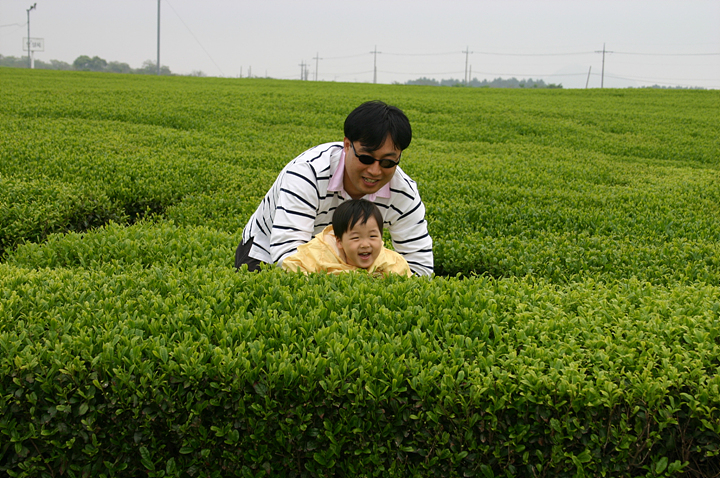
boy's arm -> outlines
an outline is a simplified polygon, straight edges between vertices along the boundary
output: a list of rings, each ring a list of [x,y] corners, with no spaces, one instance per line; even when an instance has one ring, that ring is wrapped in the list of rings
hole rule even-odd
[[[287,257],[282,261],[281,266],[283,270],[291,272],[302,272],[307,274],[309,272],[306,267],[298,253],[297,252]]]

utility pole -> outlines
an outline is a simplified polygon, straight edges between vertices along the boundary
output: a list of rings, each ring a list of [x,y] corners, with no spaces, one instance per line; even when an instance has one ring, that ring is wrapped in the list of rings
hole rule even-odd
[[[158,12],[157,39],[157,75],[160,75],[160,26],[161,0],[158,0]]]
[[[474,52],[469,51],[469,46],[467,46],[465,51],[461,52],[466,54],[465,76],[465,86],[469,85],[468,84],[468,64],[469,54]]]
[[[589,69],[585,87],[587,90],[588,86],[591,72],[591,67],[590,65]]]
[[[383,53],[377,51],[377,47],[376,45],[374,51],[369,52],[374,55],[374,70],[373,83],[376,84],[377,82],[377,54],[379,53]]]
[[[28,10],[27,8],[28,26],[28,66],[31,70],[33,68],[32,55],[32,50],[31,46],[32,44],[30,36],[30,11],[36,8],[36,4],[35,2]]]
[[[597,53],[601,53],[603,54],[602,61],[602,65],[601,84],[601,88],[604,88],[604,74],[605,58],[605,54],[608,53],[614,53],[611,51],[606,51],[605,46],[605,42],[603,45],[603,50],[600,50],[594,52]]]
[[[301,81],[303,81],[307,78],[305,78],[306,74],[306,64],[303,59],[301,64],[298,65],[301,67],[301,73],[300,77]]]
[[[315,77],[315,81],[318,81],[318,62],[323,58],[319,58],[319,52],[316,53],[316,57],[314,57],[314,59],[316,62]]]

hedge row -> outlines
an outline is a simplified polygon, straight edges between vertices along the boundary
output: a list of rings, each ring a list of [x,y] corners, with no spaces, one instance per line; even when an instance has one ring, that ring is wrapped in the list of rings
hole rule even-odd
[[[0,245],[5,250],[0,276],[0,468],[10,476],[636,476],[718,476],[720,340],[718,336],[720,204],[717,92],[663,91],[505,91],[285,82],[262,80],[131,77],[0,69]],[[418,183],[427,208],[438,273],[467,276],[376,280],[360,275],[303,277],[271,269],[260,274],[233,273],[231,263],[239,231],[286,161],[313,144],[339,139],[345,114],[362,101],[378,97],[403,108],[412,121],[415,140],[403,156],[403,167]]]
[[[0,174],[16,181],[39,182],[77,194],[83,202],[106,201],[114,209],[100,221],[93,209],[81,213],[74,222],[92,228],[109,221],[133,221],[150,213],[185,226],[209,226],[236,235],[282,168],[294,155],[315,144],[340,139],[344,116],[361,101],[377,96],[402,106],[411,119],[415,133],[411,147],[403,154],[403,168],[417,181],[427,207],[430,232],[436,242],[436,263],[439,274],[486,273],[498,277],[536,275],[561,283],[587,275],[605,280],[634,277],[660,284],[693,281],[718,283],[717,244],[720,240],[720,187],[716,179],[720,155],[720,122],[715,114],[718,92],[666,91],[508,91],[423,88],[211,79],[106,77],[88,74],[4,70],[0,97],[0,129],[4,133],[0,154]],[[43,241],[48,232],[82,231],[65,220],[65,203],[49,193],[35,198],[15,198],[19,209],[30,208],[21,231],[0,221],[0,243],[9,251],[24,241]]]
[[[12,476],[51,476],[53,472],[76,476],[483,476],[671,476],[683,471],[694,477],[719,473],[716,457],[720,451],[719,294],[717,288],[694,286],[655,287],[634,280],[610,285],[588,281],[561,288],[543,281],[477,278],[464,279],[373,278],[360,274],[303,276],[272,269],[257,274],[230,272],[227,267],[186,267],[107,264],[98,269],[31,270],[0,264],[0,470]]]
[[[572,233],[537,232],[534,238],[494,237],[478,233],[466,233],[462,239],[435,239],[434,254],[439,275],[469,274],[469,271],[495,277],[542,277],[556,283],[565,284],[588,278],[611,283],[629,277],[656,284],[720,283],[720,244],[703,241],[692,241],[682,238],[647,245],[627,238],[610,238],[582,232]],[[128,227],[112,223],[89,232],[50,235],[43,244],[29,243],[21,245],[5,259],[7,263],[29,268],[84,267],[98,268],[107,263],[190,266],[213,265],[231,266],[243,223],[238,223],[236,233],[231,234],[215,229],[211,220],[209,226],[182,226],[172,221],[145,220]],[[205,197],[174,207],[170,213],[182,225],[191,214],[197,214],[192,222],[201,222],[203,206],[210,204],[238,209],[243,203],[233,204],[223,195]],[[242,213],[249,215],[248,208]]]
[[[154,265],[174,267],[180,269],[191,267],[224,267],[229,269],[233,266],[234,250],[238,245],[240,238],[214,229],[201,226],[193,227],[182,227],[169,222],[157,223],[151,220],[144,220],[129,226],[111,223],[90,232],[82,233],[54,234],[43,244],[28,243],[22,246],[9,256],[6,263],[29,269],[83,268],[100,269],[107,265],[122,267],[127,266],[149,267]]]
[[[50,234],[74,231],[82,231],[100,226],[110,221],[122,222],[126,217],[123,210],[101,192],[89,188],[77,187],[46,179],[23,180],[0,175],[0,259],[17,245],[25,242],[36,243],[44,241]]]

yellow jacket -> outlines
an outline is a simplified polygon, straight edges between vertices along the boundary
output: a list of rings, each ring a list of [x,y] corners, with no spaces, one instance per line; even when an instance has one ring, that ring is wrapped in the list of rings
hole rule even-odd
[[[301,271],[305,273],[325,271],[334,274],[348,271],[359,270],[357,266],[350,265],[343,260],[336,244],[336,239],[331,224],[309,242],[299,246],[297,252],[283,260],[282,269],[289,271]],[[377,258],[368,270],[370,274],[396,273],[402,275],[411,276],[411,272],[408,264],[404,258],[396,252],[383,247]]]

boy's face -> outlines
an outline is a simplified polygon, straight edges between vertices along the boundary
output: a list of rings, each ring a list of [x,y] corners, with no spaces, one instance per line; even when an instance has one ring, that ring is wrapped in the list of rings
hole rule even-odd
[[[372,265],[378,256],[383,246],[382,235],[376,220],[373,216],[370,216],[365,224],[361,224],[359,220],[352,228],[347,230],[341,238],[336,238],[338,248],[344,252],[346,261],[350,264],[360,268],[367,269]]]

